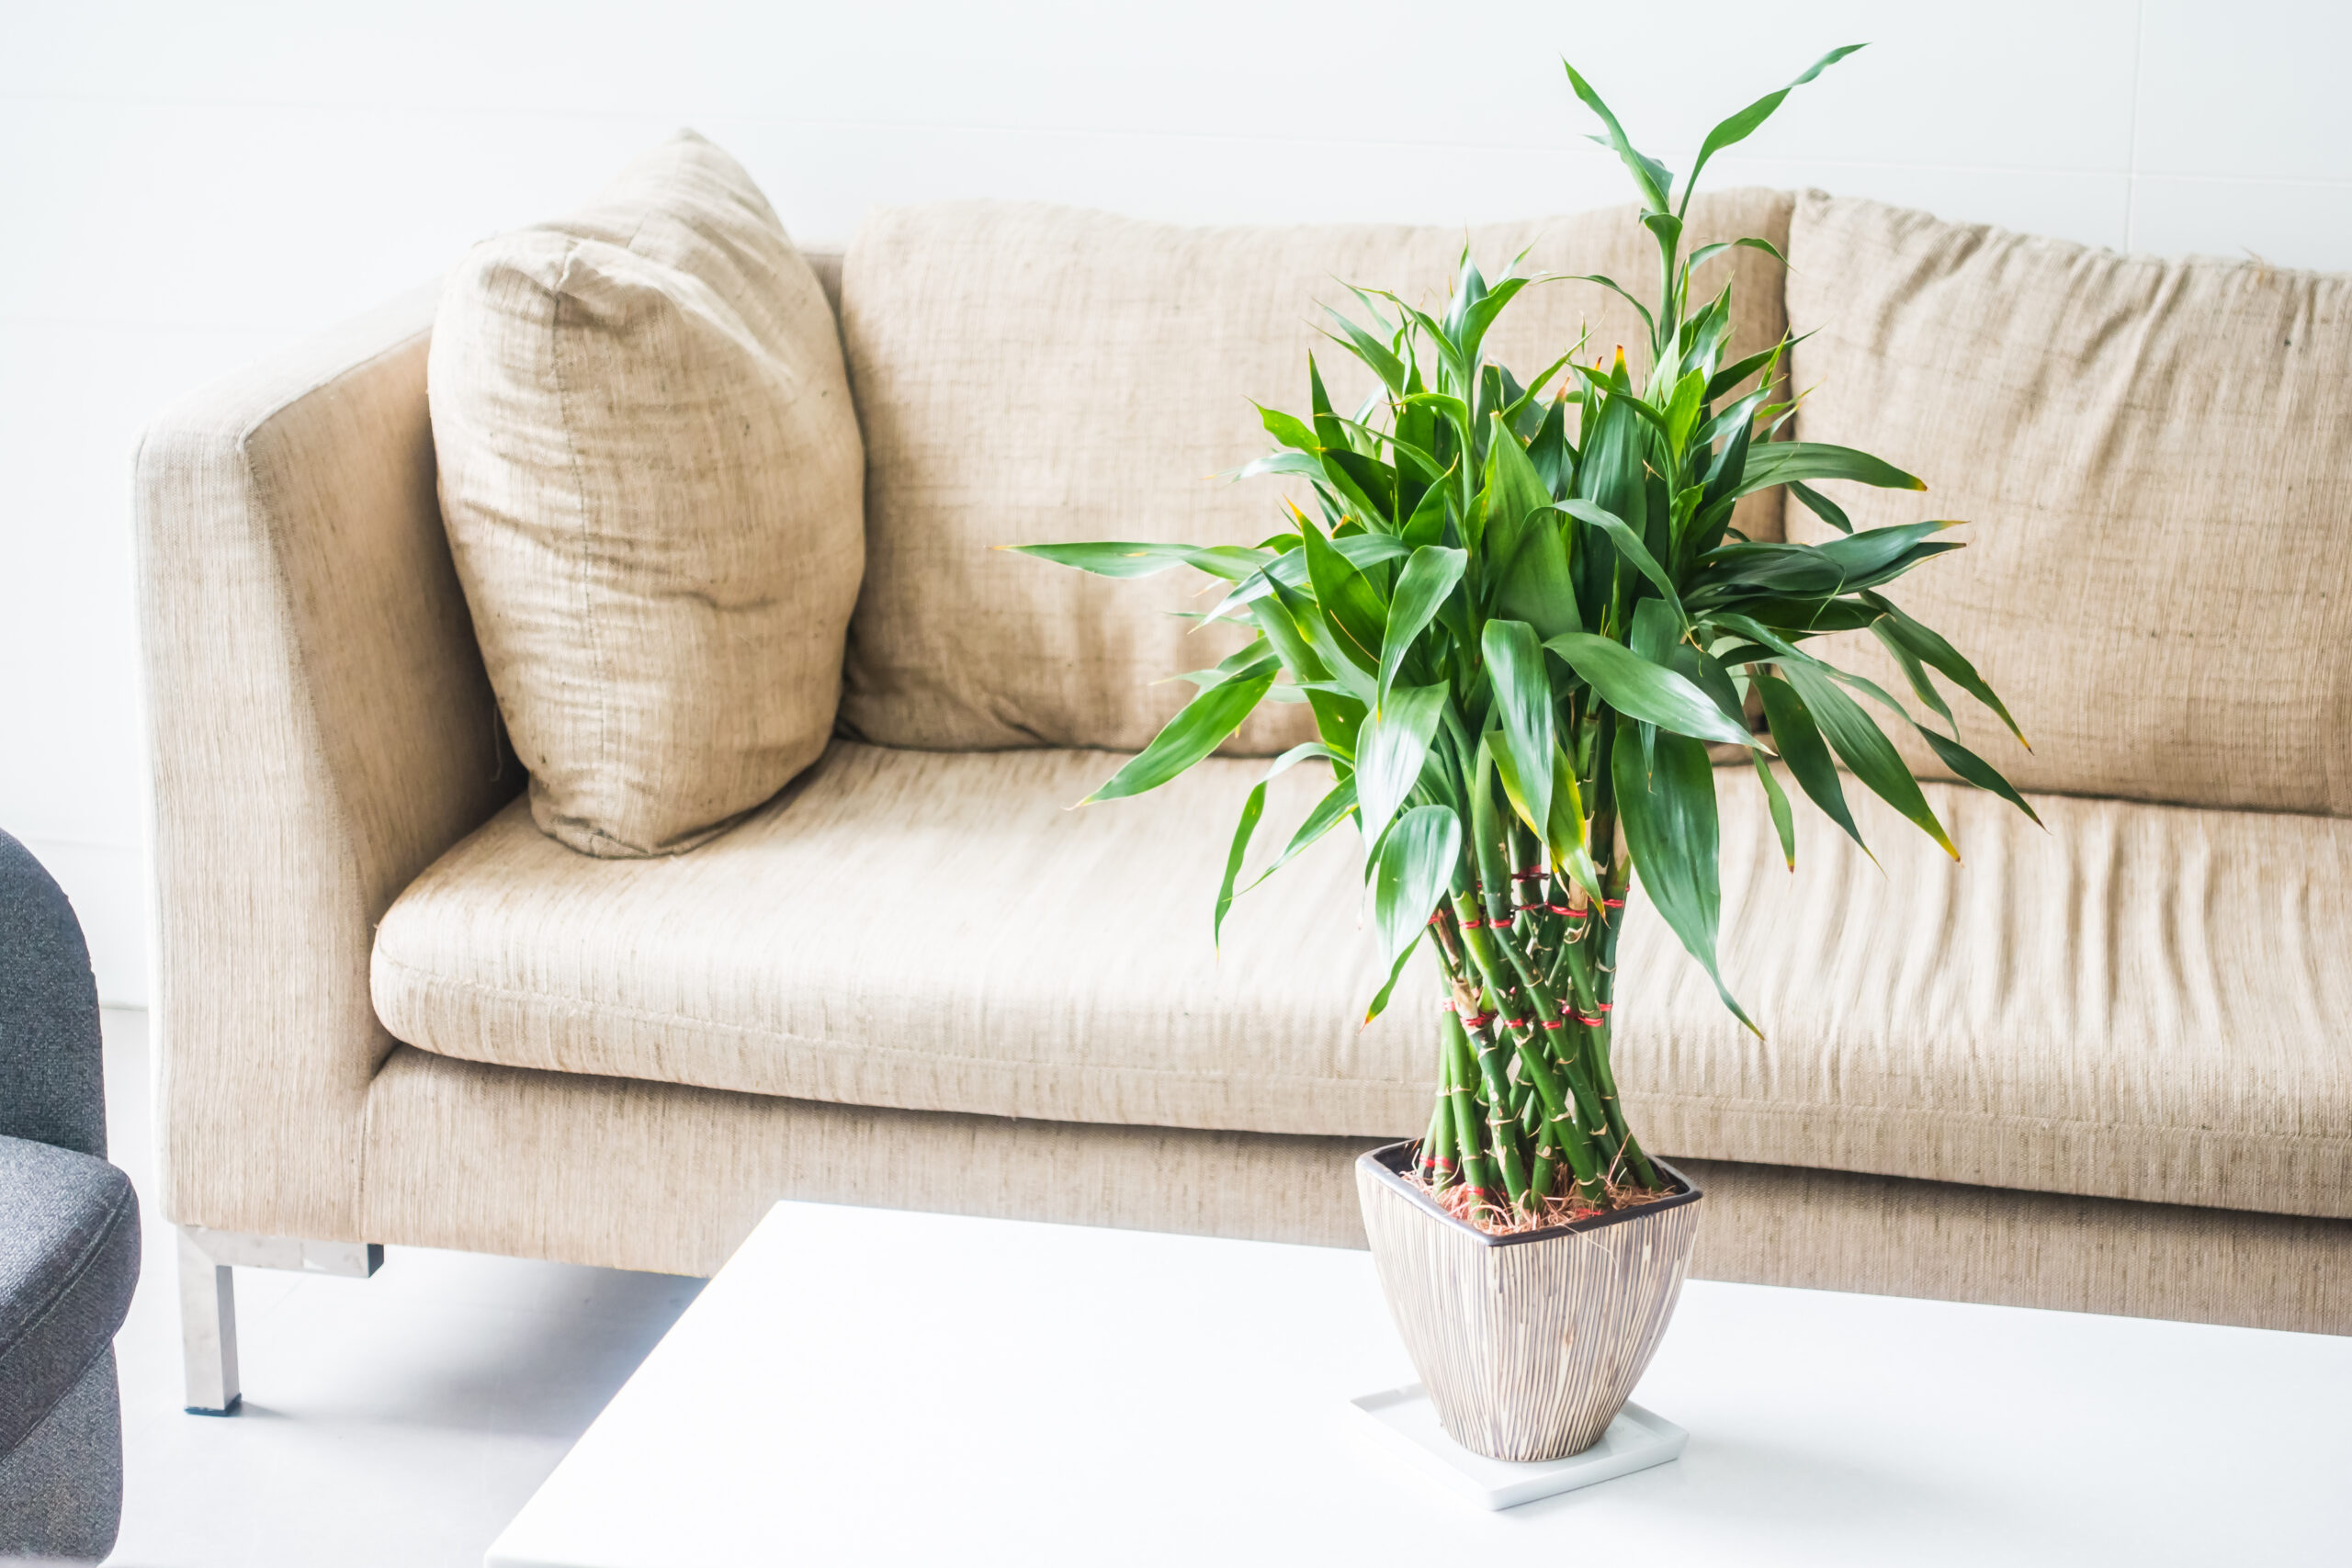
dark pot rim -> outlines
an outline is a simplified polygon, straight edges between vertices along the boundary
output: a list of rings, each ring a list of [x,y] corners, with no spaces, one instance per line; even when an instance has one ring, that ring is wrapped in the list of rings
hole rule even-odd
[[[1501,1247],[1545,1241],[1633,1221],[1702,1199],[1704,1191],[1687,1175],[1655,1155],[1650,1156],[1652,1165],[1677,1183],[1680,1190],[1667,1197],[1634,1208],[1611,1211],[1582,1219],[1527,1232],[1499,1235],[1487,1233],[1452,1214],[1403,1176],[1420,1140],[1407,1139],[1369,1150],[1359,1156],[1358,1164],[1372,1170],[1379,1179],[1428,1215],[1454,1227],[1488,1246]]]

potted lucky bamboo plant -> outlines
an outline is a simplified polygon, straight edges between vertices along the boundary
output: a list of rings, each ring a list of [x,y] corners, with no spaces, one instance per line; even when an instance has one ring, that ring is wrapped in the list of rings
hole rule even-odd
[[[1690,190],[1702,169],[1849,47],[1722,122],[1703,141],[1678,207],[1667,168],[1635,150],[1603,101],[1571,66],[1567,80],[1633,176],[1662,265],[1641,352],[1585,361],[1581,344],[1525,381],[1482,354],[1497,316],[1540,276],[1486,277],[1467,257],[1440,316],[1388,291],[1356,289],[1362,319],[1334,313],[1336,341],[1376,376],[1380,389],[1350,418],[1334,409],[1310,357],[1308,416],[1262,411],[1277,450],[1238,470],[1305,480],[1319,516],[1290,504],[1284,529],[1254,548],[1124,542],[1023,547],[1045,559],[1120,578],[1191,566],[1231,584],[1213,615],[1256,630],[1165,728],[1089,799],[1140,795],[1202,761],[1283,682],[1311,705],[1320,738],[1273,764],[1321,758],[1335,782],[1281,858],[1353,817],[1362,834],[1374,925],[1390,968],[1367,1022],[1419,951],[1442,968],[1447,998],[1436,1039],[1436,1099],[1423,1136],[1363,1156],[1358,1188],[1389,1303],[1448,1432],[1489,1457],[1541,1461],[1598,1440],[1638,1380],[1679,1295],[1701,1194],[1643,1145],[1625,1117],[1611,1048],[1618,949],[1634,885],[1752,1029],[1718,971],[1718,789],[1709,745],[1743,748],[1792,868],[1795,849],[1788,795],[1772,758],[1814,804],[1857,840],[1846,778],[1875,793],[1950,852],[1950,840],[1870,706],[1912,723],[1951,773],[2028,810],[2007,781],[1961,742],[1937,674],[2017,727],[1968,660],[1882,591],[1954,543],[1941,520],[1855,532],[1821,482],[1925,489],[1889,463],[1849,448],[1776,438],[1793,408],[1781,370],[1792,339],[1728,363],[1733,300],[1694,293],[1695,276],[1728,245],[1681,246]],[[1807,650],[1822,634],[1867,627],[1893,653],[1917,697],[1951,733],[1914,719],[1895,696]],[[1740,499],[1778,486],[1845,536],[1820,545],[1748,541],[1731,526]],[[1214,914],[1221,928],[1265,798],[1263,783],[1245,801]]]

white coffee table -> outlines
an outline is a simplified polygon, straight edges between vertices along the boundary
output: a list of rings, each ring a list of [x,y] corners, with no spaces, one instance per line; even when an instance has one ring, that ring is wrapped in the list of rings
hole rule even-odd
[[[1692,1434],[1681,1461],[1507,1512],[1487,1513],[1412,1473],[1363,1431],[1350,1399],[1412,1379],[1363,1253],[780,1202],[686,1313],[489,1551],[489,1568],[703,1568],[743,1564],[1376,1564],[1555,1562],[1703,1566],[2069,1562],[2301,1564],[2352,1561],[2352,1339],[1694,1281],[1637,1399]]]

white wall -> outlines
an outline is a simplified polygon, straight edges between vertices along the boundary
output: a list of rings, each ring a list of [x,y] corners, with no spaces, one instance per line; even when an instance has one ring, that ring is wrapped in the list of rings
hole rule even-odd
[[[1985,0],[1965,6],[1696,0],[1678,6],[1195,0],[1183,6],[856,5],[722,0],[212,5],[4,0],[0,21],[0,820],[51,864],[81,908],[109,1000],[143,1000],[143,779],[128,516],[128,459],[142,420],[180,392],[437,272],[474,238],[561,210],[668,129],[691,123],[743,158],[803,242],[843,242],[866,205],[976,196],[1045,198],[1179,220],[1390,220],[1457,223],[1624,200],[1615,163],[1588,143],[1555,62],[1569,51],[1646,145],[1677,167],[1712,120],[1784,80],[1830,44],[1870,39],[1874,46],[1799,93],[1750,147],[1716,164],[1709,183],[1813,184],[2126,250],[2261,255],[2276,265],[2352,269],[2352,97],[2339,85],[2352,14],[2314,3]]]

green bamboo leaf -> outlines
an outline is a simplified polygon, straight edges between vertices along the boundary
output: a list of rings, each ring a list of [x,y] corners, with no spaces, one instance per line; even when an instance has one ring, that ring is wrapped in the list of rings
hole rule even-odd
[[[1694,367],[1686,372],[1674,388],[1667,410],[1668,450],[1679,455],[1699,420],[1702,406],[1704,387],[1707,378],[1702,369]]]
[[[1258,407],[1263,427],[1277,442],[1298,452],[1314,455],[1320,447],[1311,428],[1292,415],[1257,403],[1252,405]]]
[[[1719,370],[1711,379],[1705,391],[1710,401],[1719,399],[1735,389],[1750,376],[1769,371],[1780,357],[1798,340],[1784,336],[1782,340],[1769,348],[1747,356]],[[1764,378],[1765,384],[1759,390],[1767,389],[1772,378],[1767,373]]]
[[[1448,494],[1453,468],[1449,469],[1433,482],[1418,502],[1400,532],[1400,541],[1408,547],[1417,548],[1443,544],[1448,511]]]
[[[1251,838],[1263,812],[1268,785],[1262,779],[1252,787],[1246,798],[1229,849],[1216,904],[1213,923],[1213,949],[1221,947],[1222,924],[1235,898],[1235,886]]]
[[[1256,639],[1214,668],[1182,672],[1151,683],[1163,684],[1181,680],[1204,689],[1239,676],[1247,676],[1279,668],[1280,660],[1274,649],[1266,640]]]
[[[1745,729],[1747,721],[1740,694],[1726,667],[1712,655],[1686,643],[1678,649],[1677,670],[1690,678],[1714,701],[1719,710]],[[1751,748],[1756,743],[1751,734]]]
[[[1769,94],[1716,125],[1707,135],[1695,160],[1682,204],[1685,211],[1702,170],[1715,153],[1746,139],[1764,123],[1795,87],[1810,82],[1830,65],[1866,46],[1858,44],[1839,47],[1824,55],[1787,85]]]
[[[1307,644],[1292,612],[1278,595],[1269,595],[1253,600],[1249,607],[1254,620],[1295,681],[1303,684],[1330,680],[1332,671]]]
[[[1310,353],[1309,359],[1311,409],[1317,447],[1325,449],[1347,449],[1346,436],[1334,412],[1314,356]]]
[[[1931,710],[1942,717],[1946,724],[1957,731],[1957,721],[1917,655],[1896,633],[1891,617],[1882,616],[1871,622],[1870,629],[1897,662],[1914,694]]]
[[[1598,901],[1602,897],[1597,874],[1593,871],[1585,844],[1588,821],[1574,766],[1556,741],[1553,752],[1553,784],[1547,825],[1539,830],[1553,866],[1569,870]],[[1508,749],[1493,755],[1496,774],[1515,814],[1532,830],[1538,830],[1538,825]]]
[[[1962,547],[1957,541],[1936,541],[1930,536],[1957,525],[1942,520],[1874,529],[1816,545],[1782,543],[1734,543],[1712,550],[1690,592],[1691,603],[1702,604],[1751,594],[1823,598],[1860,590],[1899,576],[1929,557]]]
[[[1802,481],[1790,480],[1787,487],[1796,499],[1817,516],[1842,534],[1852,535],[1853,528],[1849,518],[1843,509]]]
[[[1329,748],[1316,741],[1295,746],[1280,755],[1247,796],[1229,850],[1215,909],[1213,923],[1213,947],[1220,944],[1222,924],[1235,898],[1235,886],[1250,842],[1263,812],[1269,784],[1295,764],[1312,758],[1340,761]]]
[[[1751,426],[1757,410],[1771,396],[1770,388],[1757,388],[1715,413],[1700,425],[1692,439],[1694,447],[1713,450],[1715,444]]]
[[[1460,258],[1460,268],[1453,288],[1450,290],[1444,332],[1459,350],[1462,346],[1462,331],[1469,311],[1487,297],[1487,285],[1465,244]],[[1464,353],[1464,359],[1475,364],[1476,356]]]
[[[1669,212],[1668,196],[1674,178],[1662,164],[1643,154],[1634,148],[1617,119],[1594,89],[1566,60],[1562,61],[1575,94],[1607,127],[1607,135],[1589,138],[1614,150],[1634,176],[1647,209],[1653,212]]]
[[[1796,852],[1792,818],[1790,802],[1760,750],[1750,751],[1751,760],[1766,794],[1770,816],[1789,870],[1794,871]]]
[[[1611,395],[1586,407],[1584,453],[1576,471],[1576,500],[1587,502],[1617,519],[1637,538],[1646,538],[1648,435],[1624,399]],[[1578,589],[1588,626],[1600,624],[1622,556],[1609,530],[1577,552]]]
[[[1794,442],[1768,442],[1751,449],[1742,491],[1798,480],[1825,479],[1850,480],[1882,488],[1924,491],[1927,488],[1923,480],[1876,457],[1854,449],[1824,444]]]
[[[1862,593],[1861,600],[1894,621],[1894,633],[1922,660],[1952,681],[1995,714],[2028,750],[2032,750],[2007,709],[1966,658],[1959,653],[1948,641],[1874,592]]]
[[[1449,593],[1461,580],[1468,559],[1466,552],[1439,546],[1425,546],[1416,550],[1398,578],[1396,592],[1390,603],[1381,649],[1377,691],[1378,699],[1384,702],[1412,643],[1428,626]]]
[[[1988,795],[1997,795],[2033,820],[2034,828],[2050,828],[2013,784],[1994,766],[1968,748],[1919,724],[1919,731],[1947,767]]]
[[[1315,716],[1317,732],[1335,750],[1351,760],[1359,744],[1362,726],[1369,711],[1367,704],[1361,699],[1341,693],[1315,688],[1306,694]]]
[[[1246,480],[1266,475],[1297,475],[1318,480],[1323,479],[1324,472],[1319,456],[1314,453],[1295,450],[1283,450],[1257,458],[1221,477],[1233,481]]]
[[[1392,394],[1402,395],[1405,389],[1406,375],[1403,364],[1386,344],[1336,310],[1326,305],[1326,311],[1340,327],[1343,337],[1328,333],[1374,372]]]
[[[1566,497],[1572,487],[1576,451],[1566,437],[1566,420],[1568,404],[1566,399],[1555,399],[1549,406],[1536,433],[1530,440],[1526,454],[1547,494],[1555,500]]]
[[[1553,497],[1517,437],[1502,423],[1499,413],[1488,414],[1488,447],[1483,484],[1489,500],[1487,525],[1496,559],[1504,560],[1516,552],[1530,517],[1553,504]]]
[[[1743,727],[1734,724],[1696,684],[1676,672],[1644,659],[1621,644],[1589,634],[1568,634],[1546,640],[1544,646],[1557,653],[1586,681],[1610,707],[1637,721],[1658,726],[1661,729],[1703,740],[1749,746],[1755,739]]]
[[[1463,829],[1454,812],[1439,806],[1422,806],[1407,812],[1386,835],[1379,850],[1372,881],[1374,923],[1381,940],[1383,954],[1394,961],[1408,953],[1419,938],[1452,882],[1460,857]]]
[[[1642,321],[1650,340],[1655,341],[1657,334],[1656,320],[1648,307],[1615,280],[1604,275],[1560,275],[1559,281],[1584,281],[1593,283],[1612,292],[1631,305]],[[1585,367],[1579,364],[1577,367],[1581,373]]]
[[[2028,802],[2004,776],[1964,745],[1921,727],[1916,727],[1951,771],[1973,786],[1994,794],[2015,806],[2039,826],[2046,826]]]
[[[1457,344],[1465,356],[1476,356],[1488,330],[1500,312],[1521,290],[1533,283],[1555,280],[1548,277],[1510,276],[1497,282],[1492,288],[1463,312],[1461,328],[1457,337]]]
[[[1768,725],[1778,750],[1800,785],[1819,809],[1869,854],[1845,799],[1837,767],[1816,725],[1793,689],[1775,676],[1758,671],[1752,680],[1763,701]]]
[[[1468,404],[1459,397],[1438,391],[1408,393],[1401,401],[1408,406],[1430,408],[1442,414],[1455,426],[1457,434],[1466,439],[1469,432],[1470,412]]]
[[[1802,656],[1782,660],[1778,668],[1794,688],[1832,747],[1855,776],[1920,829],[1957,861],[1959,853],[1893,744],[1860,705],[1846,694],[1819,662]]]
[[[1229,680],[1202,691],[1163,728],[1145,749],[1079,805],[1139,795],[1165,784],[1208,756],[1238,728],[1271,688],[1275,674],[1270,670],[1247,679]]]
[[[1747,236],[1731,241],[1713,243],[1694,249],[1685,265],[1685,276],[1708,260],[1735,248],[1752,248],[1769,255],[1785,266],[1786,259],[1779,248],[1761,237]]]
[[[1308,595],[1277,582],[1274,592],[1318,660],[1331,672],[1331,681],[1308,687],[1311,693],[1334,686],[1359,708],[1358,718],[1368,712],[1374,699],[1374,679],[1344,653],[1318,604]],[[1318,694],[1317,711],[1320,721],[1325,711]],[[1328,725],[1323,731],[1327,739],[1333,739]]]
[[[1559,510],[1605,532],[1621,554],[1657,588],[1679,622],[1687,624],[1689,617],[1673,581],[1636,533],[1623,518],[1592,502],[1577,499],[1559,503]]]
[[[1268,552],[1238,547],[1212,547],[1128,541],[1100,541],[1076,543],[996,547],[1102,576],[1125,579],[1149,576],[1180,565],[1190,565],[1227,581],[1241,581],[1273,558]]]
[[[1724,1005],[1741,1022],[1760,1034],[1723,982],[1715,945],[1720,917],[1720,836],[1713,770],[1702,744],[1668,732],[1658,734],[1655,766],[1644,769],[1629,720],[1621,717],[1611,765],[1619,813],[1635,873],[1655,907],[1684,946],[1710,975]]]
[[[1396,492],[1396,470],[1349,446],[1324,449],[1319,455],[1325,478],[1362,525],[1380,534],[1394,534],[1396,525],[1393,515]],[[1344,433],[1355,422],[1339,421]]]
[[[1533,628],[1517,620],[1493,619],[1485,626],[1481,646],[1513,773],[1519,781],[1530,824],[1548,824],[1551,815],[1553,783],[1551,761],[1556,744],[1551,690],[1542,644]]]
[[[1573,367],[1578,377],[1592,389],[1604,392],[1611,401],[1622,400],[1630,412],[1664,439],[1668,429],[1666,411],[1635,395],[1627,385],[1619,385],[1625,374],[1623,355],[1621,346],[1614,371],[1605,375],[1598,369],[1578,364]]]
[[[1636,656],[1653,665],[1664,667],[1690,681],[1697,671],[1675,657],[1681,649],[1681,626],[1662,599],[1643,599],[1634,607],[1624,645]],[[1651,764],[1657,726],[1643,721],[1636,726],[1643,750],[1645,768]]]
[[[1408,963],[1416,949],[1419,938],[1417,934],[1414,945],[1409,945],[1395,957],[1385,981],[1367,1009],[1363,1026],[1367,1027],[1384,1012]]]
[[[1373,851],[1419,780],[1448,695],[1444,683],[1395,688],[1363,725],[1356,750],[1356,784],[1367,854]]]
[[[1351,774],[1340,780],[1323,797],[1294,834],[1277,859],[1250,883],[1245,892],[1260,885],[1319,840],[1357,809],[1355,782]]]
[[[1552,513],[1554,503],[1551,490],[1519,441],[1497,416],[1491,416],[1485,493],[1490,499],[1484,542],[1497,615],[1528,622],[1543,637],[1582,629],[1567,545]]]
[[[1302,523],[1303,556],[1317,609],[1337,637],[1338,646],[1351,662],[1368,674],[1375,674],[1379,667],[1378,653],[1388,609],[1368,579],[1310,523]]]

